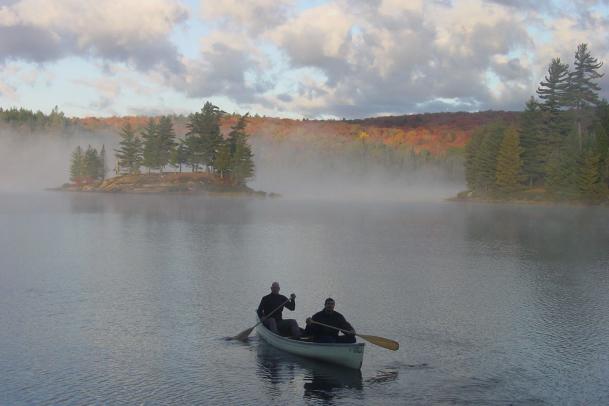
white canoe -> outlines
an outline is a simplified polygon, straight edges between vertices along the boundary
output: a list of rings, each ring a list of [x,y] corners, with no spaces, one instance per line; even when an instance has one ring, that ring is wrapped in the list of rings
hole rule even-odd
[[[316,343],[296,340],[283,337],[272,332],[261,324],[256,327],[257,335],[273,346],[287,352],[301,356],[331,363],[355,369],[360,369],[363,361],[365,343],[360,343],[347,344],[341,343]]]

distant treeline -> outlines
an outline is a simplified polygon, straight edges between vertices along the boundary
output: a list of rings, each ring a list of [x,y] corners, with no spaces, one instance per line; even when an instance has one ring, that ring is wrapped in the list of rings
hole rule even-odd
[[[517,124],[499,122],[483,127],[474,134],[466,147],[465,160],[466,180],[469,189],[477,196],[513,198],[539,196],[554,199],[599,202],[609,199],[609,104],[604,100],[600,100],[598,80],[604,75],[598,72],[603,64],[591,56],[586,44],[580,44],[577,48],[572,70],[558,58],[552,60],[547,74],[537,89],[538,100],[533,97],[526,103],[526,108]]]
[[[40,111],[34,111],[22,108],[16,108],[4,109],[0,107],[0,121],[18,128],[21,127],[25,127],[29,130],[51,129],[62,130],[71,125],[72,125],[72,121],[68,118],[55,106],[49,115],[47,115]]]
[[[156,120],[151,117],[139,136],[129,122],[120,131],[121,140],[115,154],[117,161],[116,173],[139,174],[142,166],[150,172],[155,171],[163,172],[168,165],[177,168],[182,173],[182,166],[189,166],[193,172],[204,170],[215,174],[233,184],[244,184],[254,176],[254,168],[253,155],[245,131],[248,115],[240,116],[226,138],[222,136],[219,123],[222,113],[217,106],[207,102],[201,110],[188,116],[187,133],[183,139],[177,139],[171,117],[165,116]],[[104,179],[105,171],[105,154],[98,166],[103,167],[103,172],[71,171],[71,180],[77,182],[84,176],[90,180]],[[78,162],[83,151],[78,146],[72,157],[72,167],[80,167]],[[90,160],[93,163],[95,155],[101,157],[95,149],[89,148],[82,159],[86,163],[86,155],[91,149]],[[88,167],[84,162],[82,168]]]

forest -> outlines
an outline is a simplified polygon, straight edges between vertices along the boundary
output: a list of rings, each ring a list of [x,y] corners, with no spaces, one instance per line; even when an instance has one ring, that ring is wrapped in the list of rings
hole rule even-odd
[[[466,180],[469,191],[460,195],[466,197],[517,200],[579,201],[593,203],[608,202],[609,195],[609,103],[599,98],[602,62],[593,57],[586,44],[580,44],[575,53],[572,67],[555,57],[549,65],[547,74],[536,91],[537,98],[531,96],[519,120],[515,123],[500,121],[482,127],[474,133],[466,147],[465,156],[465,166]]]

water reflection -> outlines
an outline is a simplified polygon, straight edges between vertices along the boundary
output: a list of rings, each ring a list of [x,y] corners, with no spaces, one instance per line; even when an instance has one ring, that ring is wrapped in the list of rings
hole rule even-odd
[[[262,340],[257,347],[257,374],[268,388],[270,397],[277,397],[280,385],[292,382],[302,381],[304,390],[303,397],[307,400],[322,400],[324,404],[332,404],[332,400],[345,397],[354,398],[359,397],[357,393],[362,391],[363,383],[361,371],[328,364],[295,356],[276,349]]]

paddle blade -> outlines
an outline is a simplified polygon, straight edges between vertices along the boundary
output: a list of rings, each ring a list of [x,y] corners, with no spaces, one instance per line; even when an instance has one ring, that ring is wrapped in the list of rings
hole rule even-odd
[[[368,335],[357,334],[357,336],[371,343],[393,351],[399,350],[399,343],[396,341],[388,339],[383,337]]]
[[[232,338],[240,341],[244,341],[247,340],[253,329],[253,327],[243,331]]]

